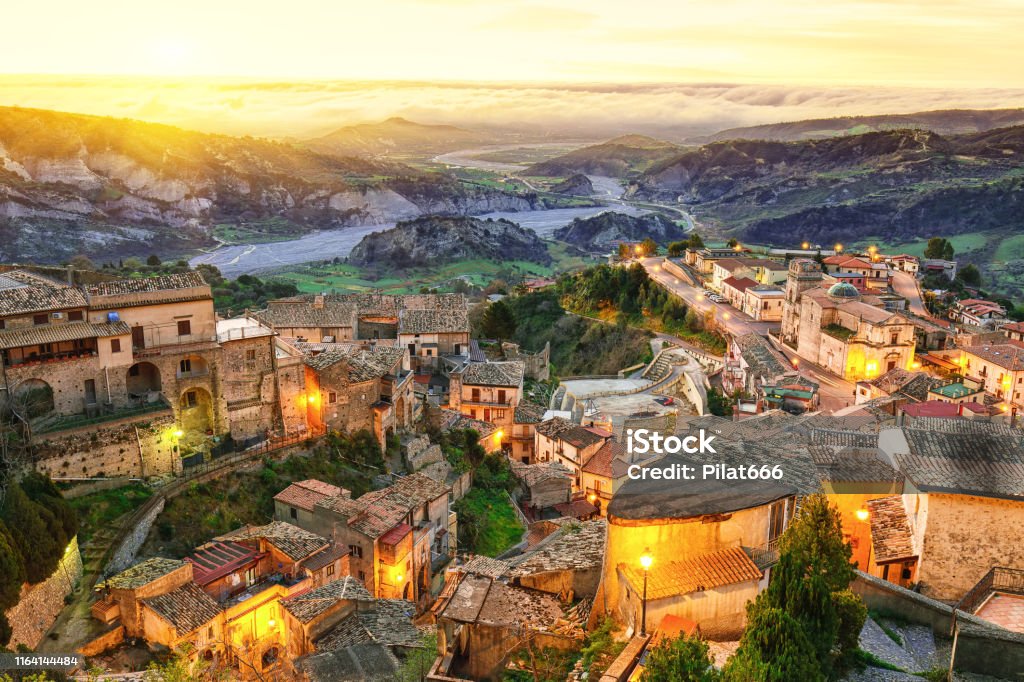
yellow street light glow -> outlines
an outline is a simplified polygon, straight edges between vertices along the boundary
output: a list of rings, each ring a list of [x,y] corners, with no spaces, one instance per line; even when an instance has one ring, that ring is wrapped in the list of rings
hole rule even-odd
[[[791,364],[792,364],[794,368],[798,367],[800,361],[798,357],[793,357],[791,360]]]
[[[642,567],[645,571],[649,570],[653,562],[653,558],[649,553],[649,549],[645,549],[644,553],[640,556],[640,563]]]
[[[855,511],[855,516],[859,521],[864,522],[868,520],[869,516],[869,510],[862,508]]]
[[[872,245],[868,247],[868,252],[873,255],[877,252],[877,247],[873,245]]]
[[[317,396],[314,394],[310,394],[307,399],[309,403],[314,404],[317,402]]]
[[[178,429],[173,432],[173,436],[176,438],[180,438],[184,435],[182,430]]]
[[[842,252],[844,246],[840,243],[836,243],[834,249],[838,254],[838,252]]]
[[[499,430],[494,434],[494,438],[499,441],[503,438],[504,434],[503,430]]]
[[[805,241],[802,244],[802,249],[806,250],[809,249],[810,245],[809,242]]]
[[[726,312],[724,313],[723,314],[723,319],[727,320],[730,319],[730,313]]]
[[[397,574],[396,575],[396,581],[400,583],[401,582],[402,582],[404,577],[403,574],[399,573]]]
[[[592,493],[588,495],[588,499],[591,503],[595,502],[597,498],[596,494]]]
[[[270,628],[274,628],[276,624],[276,623],[275,619],[271,618],[268,622],[268,627]]]

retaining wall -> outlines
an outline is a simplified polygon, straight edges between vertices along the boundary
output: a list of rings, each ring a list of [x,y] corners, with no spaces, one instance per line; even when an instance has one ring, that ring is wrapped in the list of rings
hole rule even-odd
[[[18,603],[5,613],[13,631],[9,646],[12,650],[21,644],[33,649],[37,646],[65,606],[65,597],[72,593],[75,584],[82,578],[83,566],[76,536],[55,570],[44,582],[24,586]]]

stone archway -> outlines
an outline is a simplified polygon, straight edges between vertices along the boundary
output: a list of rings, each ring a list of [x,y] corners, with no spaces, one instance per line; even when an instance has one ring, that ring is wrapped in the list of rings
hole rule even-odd
[[[213,396],[203,387],[192,387],[183,391],[179,399],[179,422],[183,431],[187,433],[212,433],[214,422]]]
[[[395,412],[396,416],[395,421],[399,429],[404,429],[409,427],[409,420],[406,413],[406,402],[404,396],[400,396],[395,403]]]
[[[201,356],[192,354],[184,356],[179,360],[176,375],[179,379],[192,377],[205,376],[209,373],[209,369],[207,361]]]
[[[12,408],[19,416],[29,419],[45,416],[53,412],[55,408],[53,389],[45,380],[33,378],[21,382],[15,386],[12,392]]]
[[[126,373],[126,390],[131,398],[145,398],[148,394],[162,391],[162,378],[159,368],[152,363],[143,361],[130,366]]]

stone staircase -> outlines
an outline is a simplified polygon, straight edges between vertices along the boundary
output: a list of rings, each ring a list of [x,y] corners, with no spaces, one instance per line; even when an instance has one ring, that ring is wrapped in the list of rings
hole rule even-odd
[[[657,383],[668,377],[672,370],[672,365],[669,357],[666,352],[667,349],[662,349],[641,374],[642,378],[649,380],[653,383]]]

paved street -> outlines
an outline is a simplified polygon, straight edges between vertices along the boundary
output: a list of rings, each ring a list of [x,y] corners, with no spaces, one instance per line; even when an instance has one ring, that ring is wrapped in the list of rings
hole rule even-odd
[[[717,323],[725,328],[730,334],[741,335],[753,332],[765,336],[770,328],[778,327],[780,323],[761,322],[755,321],[747,315],[724,303],[718,304],[707,299],[702,288],[689,283],[662,269],[663,257],[651,257],[641,261],[651,277],[684,300],[690,306],[702,312],[713,312]]]
[[[928,312],[924,305],[916,279],[913,275],[905,272],[895,271],[893,278],[893,288],[897,294],[907,299],[910,312],[925,318],[929,317]]]

